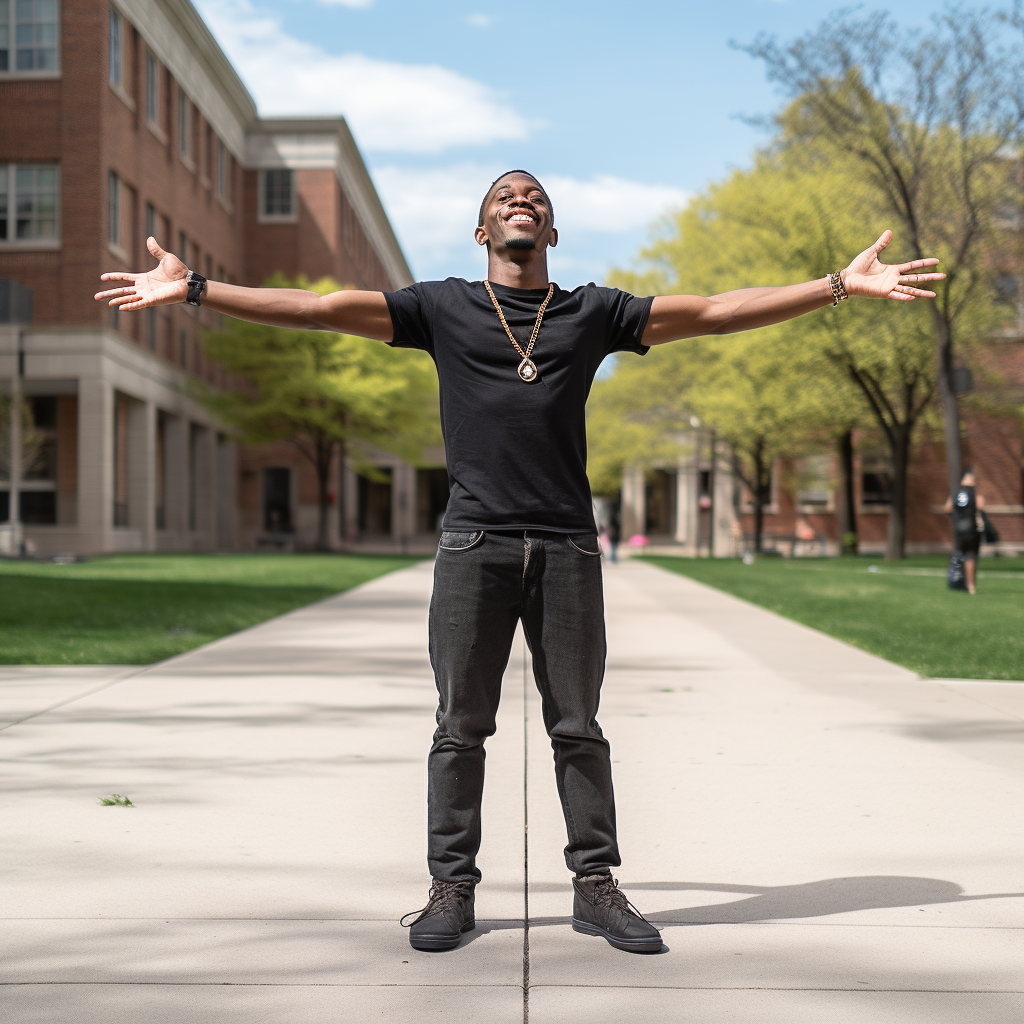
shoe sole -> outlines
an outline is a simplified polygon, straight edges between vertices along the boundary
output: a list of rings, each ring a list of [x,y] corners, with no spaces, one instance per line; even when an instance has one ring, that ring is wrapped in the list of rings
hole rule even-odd
[[[410,935],[410,946],[420,951],[443,951],[453,949],[459,945],[463,934],[475,928],[475,919],[463,925],[459,935],[453,939],[448,936],[441,937],[421,936],[414,940]]]
[[[660,937],[656,940],[636,940],[632,942],[615,937],[606,930],[596,925],[573,918],[572,923],[573,930],[584,934],[604,938],[614,947],[627,952],[648,953],[658,952],[662,949],[663,943]]]

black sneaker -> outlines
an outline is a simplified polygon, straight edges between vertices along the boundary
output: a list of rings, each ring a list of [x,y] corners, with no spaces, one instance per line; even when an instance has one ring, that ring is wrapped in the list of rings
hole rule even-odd
[[[626,951],[642,953],[659,952],[663,946],[660,932],[643,918],[618,887],[617,880],[607,873],[573,878],[574,904],[572,926],[577,932],[604,937],[612,946]]]
[[[459,944],[462,934],[475,928],[474,897],[475,883],[470,881],[458,882],[443,882],[434,878],[425,909],[405,915],[400,922],[404,928],[406,919],[415,914],[419,915],[410,927],[410,944],[414,949],[426,951],[439,951],[453,949]]]

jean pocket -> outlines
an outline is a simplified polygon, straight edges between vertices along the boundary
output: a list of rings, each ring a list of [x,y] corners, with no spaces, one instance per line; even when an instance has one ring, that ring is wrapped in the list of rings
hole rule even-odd
[[[596,534],[567,535],[568,544],[579,553],[590,556],[599,557],[602,553],[599,541]]]
[[[441,534],[439,545],[439,550],[454,552],[465,551],[477,546],[482,540],[484,536],[484,531],[460,532],[446,531]]]

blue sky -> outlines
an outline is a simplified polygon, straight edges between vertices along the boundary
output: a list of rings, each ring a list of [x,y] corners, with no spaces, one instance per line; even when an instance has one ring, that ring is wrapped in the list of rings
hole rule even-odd
[[[464,0],[193,0],[251,91],[262,114],[344,114],[350,123],[417,279],[483,276],[484,259],[471,237],[480,197],[493,177],[507,168],[524,166],[542,178],[552,196],[562,241],[551,257],[552,276],[564,287],[602,278],[611,266],[629,264],[663,213],[736,167],[744,167],[765,137],[742,118],[776,111],[782,99],[767,83],[760,63],[731,47],[766,31],[787,40],[816,27],[843,5],[820,0],[729,0],[686,2],[587,0]],[[925,25],[935,5],[923,4],[894,14],[906,25]]]

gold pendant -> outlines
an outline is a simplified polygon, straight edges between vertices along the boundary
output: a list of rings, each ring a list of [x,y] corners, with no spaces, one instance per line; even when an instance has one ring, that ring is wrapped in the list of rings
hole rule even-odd
[[[522,380],[528,383],[535,381],[538,376],[538,372],[536,366],[531,359],[525,357],[520,364],[517,371]]]

